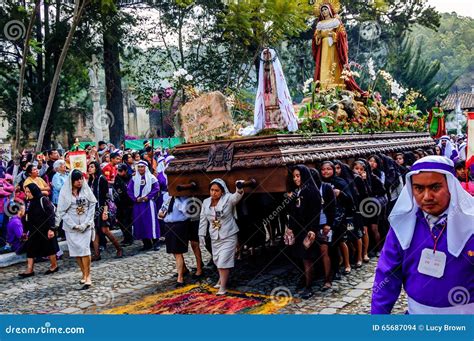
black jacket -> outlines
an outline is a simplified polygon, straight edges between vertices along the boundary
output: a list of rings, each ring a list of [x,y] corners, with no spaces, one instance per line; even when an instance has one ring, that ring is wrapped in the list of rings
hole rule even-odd
[[[132,207],[133,206],[133,202],[127,193],[127,187],[129,182],[131,178],[132,177],[128,176],[124,178],[120,176],[116,176],[113,187],[113,191],[114,195],[113,199],[115,203],[118,208]]]
[[[289,220],[289,227],[296,236],[305,234],[310,231],[317,233],[319,227],[320,215],[322,207],[321,204],[321,195],[312,177],[309,169],[306,166],[298,165],[293,168],[299,170],[301,175],[301,190],[298,195],[296,193],[298,189],[290,188],[293,192],[292,198],[288,206]]]
[[[92,190],[94,194],[94,195],[98,201],[98,207],[104,207],[106,204],[108,197],[109,188],[108,187],[108,183],[106,179],[103,175],[98,176],[100,177],[94,179],[90,178],[88,183]]]

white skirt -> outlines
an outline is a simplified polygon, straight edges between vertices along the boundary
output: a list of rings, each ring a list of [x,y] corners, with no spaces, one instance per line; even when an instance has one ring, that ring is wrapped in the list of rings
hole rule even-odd
[[[223,269],[234,268],[235,253],[238,239],[236,234],[233,235],[223,239],[215,240],[211,240],[213,259],[214,263],[218,268]]]
[[[83,257],[91,255],[90,245],[92,237],[93,228],[90,228],[82,233],[78,232],[65,230],[66,239],[68,247],[70,257]]]

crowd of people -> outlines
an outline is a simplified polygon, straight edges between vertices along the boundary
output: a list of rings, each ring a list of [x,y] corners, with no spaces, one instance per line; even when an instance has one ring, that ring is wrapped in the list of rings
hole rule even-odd
[[[96,147],[88,145],[84,148],[87,158],[87,173],[72,169],[67,152],[62,155],[55,149],[40,154],[24,153],[19,163],[0,168],[0,195],[2,252],[27,253],[27,270],[18,275],[23,278],[34,276],[34,262],[40,260],[49,260],[50,266],[46,275],[59,271],[58,259],[62,254],[57,241],[66,240],[70,257],[75,257],[81,272],[81,289],[87,289],[92,285],[91,261],[101,261],[101,254],[109,240],[115,249],[115,258],[124,257],[124,248],[139,240],[143,243],[141,251],[158,250],[164,240],[167,253],[174,255],[176,266],[176,287],[183,286],[189,272],[184,257],[190,244],[197,266],[191,278],[198,281],[203,277],[204,267],[200,246],[204,246],[212,255],[211,263],[218,271],[219,279],[215,286],[219,295],[226,295],[230,272],[243,250],[257,246],[280,244],[301,270],[298,280],[298,295],[304,299],[311,297],[314,277],[322,278],[322,291],[331,290],[334,281],[342,278],[379,255],[389,229],[388,217],[402,192],[406,175],[416,161],[431,155],[440,155],[455,162],[456,177],[466,191],[474,195],[473,171],[465,168],[465,143],[460,139],[455,141],[448,137],[442,137],[436,147],[389,155],[377,154],[348,163],[337,160],[325,161],[312,168],[302,165],[293,166],[288,171],[287,190],[281,201],[270,203],[270,211],[278,211],[278,219],[245,218],[242,207],[258,197],[244,195],[244,181],[235,182],[236,193],[230,193],[225,179],[213,179],[209,185],[209,197],[202,201],[202,206],[198,214],[189,212],[189,203],[197,198],[175,197],[168,194],[166,168],[174,158],[167,149],[154,149],[146,140],[141,151],[120,150],[102,141]],[[265,197],[257,199],[255,207],[269,206]],[[118,241],[112,229],[121,229],[122,241]]]
[[[140,151],[127,150],[118,150],[113,146],[102,141],[96,146],[86,145],[84,149],[87,160],[87,172],[83,173],[71,167],[68,152],[62,155],[55,149],[38,154],[25,151],[16,165],[13,161],[0,168],[1,253],[13,252],[27,254],[27,270],[18,275],[23,278],[34,276],[34,262],[49,259],[51,263],[46,275],[59,271],[58,259],[63,255],[59,247],[59,241],[66,240],[70,257],[76,257],[83,274],[81,281],[85,290],[91,285],[90,270],[90,261],[101,261],[101,251],[105,249],[108,241],[114,246],[117,258],[123,257],[123,247],[130,245],[136,240],[141,240],[143,244],[142,251],[160,248],[160,232],[164,223],[158,219],[158,212],[167,189],[165,169],[173,158],[167,149],[154,149],[147,140]],[[120,228],[123,238],[120,243],[110,229]]]

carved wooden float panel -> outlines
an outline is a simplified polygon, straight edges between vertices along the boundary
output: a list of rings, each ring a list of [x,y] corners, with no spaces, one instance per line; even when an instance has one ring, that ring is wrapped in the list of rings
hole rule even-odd
[[[173,154],[177,158],[172,161],[167,170],[169,185],[169,190],[172,195],[201,196],[208,196],[208,186],[210,181],[220,177],[225,179],[231,191],[235,190],[235,181],[241,179],[245,180],[256,179],[256,184],[250,191],[258,193],[269,192],[285,192],[287,167],[292,165],[301,164],[312,166],[322,161],[335,159],[348,160],[360,157],[366,157],[375,153],[389,154],[434,146],[434,142],[428,133],[397,132],[399,133],[354,134],[294,135],[281,135],[263,136],[203,143],[181,145],[176,147]]]

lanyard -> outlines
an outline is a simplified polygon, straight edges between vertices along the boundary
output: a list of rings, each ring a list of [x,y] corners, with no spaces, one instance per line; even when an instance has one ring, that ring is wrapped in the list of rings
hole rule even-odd
[[[441,231],[437,237],[435,237],[432,230],[430,232],[432,236],[434,241],[434,245],[433,254],[436,252],[437,244],[447,225],[447,221],[446,220],[443,224],[443,227]],[[434,227],[433,228],[434,230]]]

